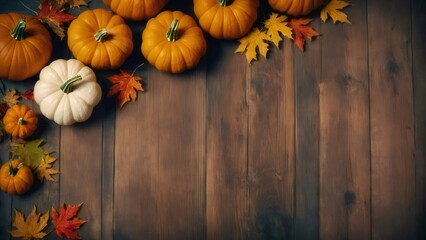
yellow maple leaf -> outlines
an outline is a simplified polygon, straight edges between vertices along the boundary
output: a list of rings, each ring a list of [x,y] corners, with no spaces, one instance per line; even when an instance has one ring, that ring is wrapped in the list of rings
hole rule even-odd
[[[264,31],[260,31],[258,28],[254,28],[251,32],[242,38],[238,40],[240,44],[236,50],[235,52],[238,53],[245,53],[248,64],[249,63],[254,60],[257,60],[257,53],[259,52],[262,56],[266,57],[266,55],[269,49],[268,48],[268,44],[266,41],[270,40],[268,36]]]
[[[57,159],[49,155],[46,155],[42,160],[40,164],[35,171],[35,174],[39,180],[39,181],[43,181],[44,178],[49,181],[55,181],[55,179],[51,176],[59,173],[59,171],[52,169],[52,165],[56,160]]]
[[[13,107],[15,104],[19,103],[19,100],[21,96],[17,93],[16,89],[14,89],[12,88],[7,91],[3,98],[3,102],[5,102],[9,107]]]
[[[47,225],[49,217],[49,211],[42,215],[36,212],[36,207],[34,206],[32,211],[28,216],[26,221],[23,214],[15,209],[15,216],[12,222],[12,226],[17,229],[9,232],[14,238],[22,238],[26,240],[37,239],[41,239],[47,235],[46,233],[42,232]]]
[[[345,23],[351,24],[351,23],[348,19],[347,15],[341,11],[344,8],[350,5],[350,3],[340,0],[330,0],[327,5],[322,8],[321,12],[320,17],[324,23],[328,18],[329,15],[333,21],[334,24],[338,21]]]
[[[288,26],[288,22],[286,21],[287,17],[288,16],[282,15],[280,15],[276,13],[272,13],[268,19],[264,21],[264,26],[267,30],[266,34],[270,37],[270,41],[271,41],[278,47],[280,43],[283,39],[280,34],[290,39],[293,39],[292,34],[292,29]]]

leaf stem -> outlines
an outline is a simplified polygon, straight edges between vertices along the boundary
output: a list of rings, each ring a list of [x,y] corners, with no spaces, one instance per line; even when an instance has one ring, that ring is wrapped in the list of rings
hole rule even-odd
[[[132,71],[131,76],[134,76],[135,72],[141,67],[145,64],[143,63],[142,63],[139,65]]]

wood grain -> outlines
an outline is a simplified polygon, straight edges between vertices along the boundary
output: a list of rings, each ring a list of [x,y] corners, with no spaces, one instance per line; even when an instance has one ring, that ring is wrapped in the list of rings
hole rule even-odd
[[[415,178],[413,108],[412,67],[411,32],[410,5],[400,1],[384,1],[374,0],[368,2],[368,26],[370,94],[371,132],[371,170],[372,192],[372,239],[414,239],[415,213]],[[382,10],[386,4],[386,11]]]

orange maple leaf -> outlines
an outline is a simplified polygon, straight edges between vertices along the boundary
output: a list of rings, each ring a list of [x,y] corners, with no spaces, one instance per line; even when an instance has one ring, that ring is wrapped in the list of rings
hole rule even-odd
[[[118,93],[118,100],[120,108],[122,108],[126,102],[130,101],[135,102],[137,95],[137,91],[144,91],[141,83],[139,82],[143,79],[137,76],[134,76],[134,72],[130,73],[126,70],[121,69],[120,74],[111,76],[106,78],[114,84],[109,90],[107,96],[111,96]],[[135,70],[139,67],[138,66]]]
[[[72,204],[65,206],[64,202],[60,207],[59,214],[52,206],[51,214],[52,222],[55,227],[55,232],[58,236],[62,238],[65,236],[69,239],[81,239],[79,235],[75,231],[79,229],[81,225],[87,221],[81,219],[76,215],[83,203],[76,205],[72,205]]]
[[[303,52],[304,50],[305,39],[307,39],[311,41],[314,36],[318,36],[321,35],[317,32],[311,27],[307,26],[312,20],[313,19],[299,18],[292,18],[290,21],[289,26],[293,29],[294,33],[294,42],[299,49]]]

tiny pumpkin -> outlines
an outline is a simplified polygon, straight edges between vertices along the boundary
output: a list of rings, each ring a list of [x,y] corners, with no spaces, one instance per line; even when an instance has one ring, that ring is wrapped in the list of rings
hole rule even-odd
[[[0,78],[4,78],[16,81],[24,80],[37,74],[41,68],[45,66],[51,57],[52,49],[52,44],[50,35],[46,28],[36,19],[32,17],[23,15],[16,13],[9,13],[0,15]]]
[[[68,46],[75,58],[87,65],[91,66],[95,69],[114,69],[120,67],[131,53],[133,49],[132,32],[130,28],[119,15],[114,14],[110,11],[102,9],[95,9],[93,10],[87,10],[79,15],[77,18],[72,21],[68,29]]]
[[[321,6],[323,4],[324,0],[268,0],[269,5],[275,10],[279,12],[287,14],[293,16],[304,16],[310,13],[314,10]]]
[[[259,0],[194,0],[194,12],[199,21],[201,28],[210,34],[213,38],[220,39],[236,39],[241,37],[248,33],[257,17],[257,9],[259,5]]]
[[[35,112],[29,107],[25,105],[21,104],[16,104],[9,108],[3,118],[4,128],[7,133],[14,137],[22,139],[26,138],[30,136],[34,133],[37,128],[38,118]]]
[[[159,13],[163,7],[167,4],[168,0],[102,0],[106,5],[111,8],[112,11],[126,19],[137,21],[153,17]]]
[[[85,121],[90,117],[94,107],[98,104],[101,98],[102,94],[100,85],[96,82],[96,76],[93,70],[74,58],[69,60],[59,59],[54,61],[49,65],[43,68],[40,73],[39,78],[34,87],[34,100],[39,104],[41,113],[48,118],[60,125],[70,125],[76,122],[81,122]]]
[[[202,31],[192,17],[180,11],[164,11],[155,17],[150,19],[147,23],[142,35],[142,40],[141,49],[142,53],[149,63],[153,65],[160,71],[174,73],[179,73],[195,67],[205,53],[207,46]]]
[[[14,159],[15,160],[10,160],[2,165],[0,169],[0,186],[1,190],[9,194],[16,195],[20,195],[26,193],[31,187],[33,185],[34,179],[33,173],[29,167],[23,164],[20,160]]]

